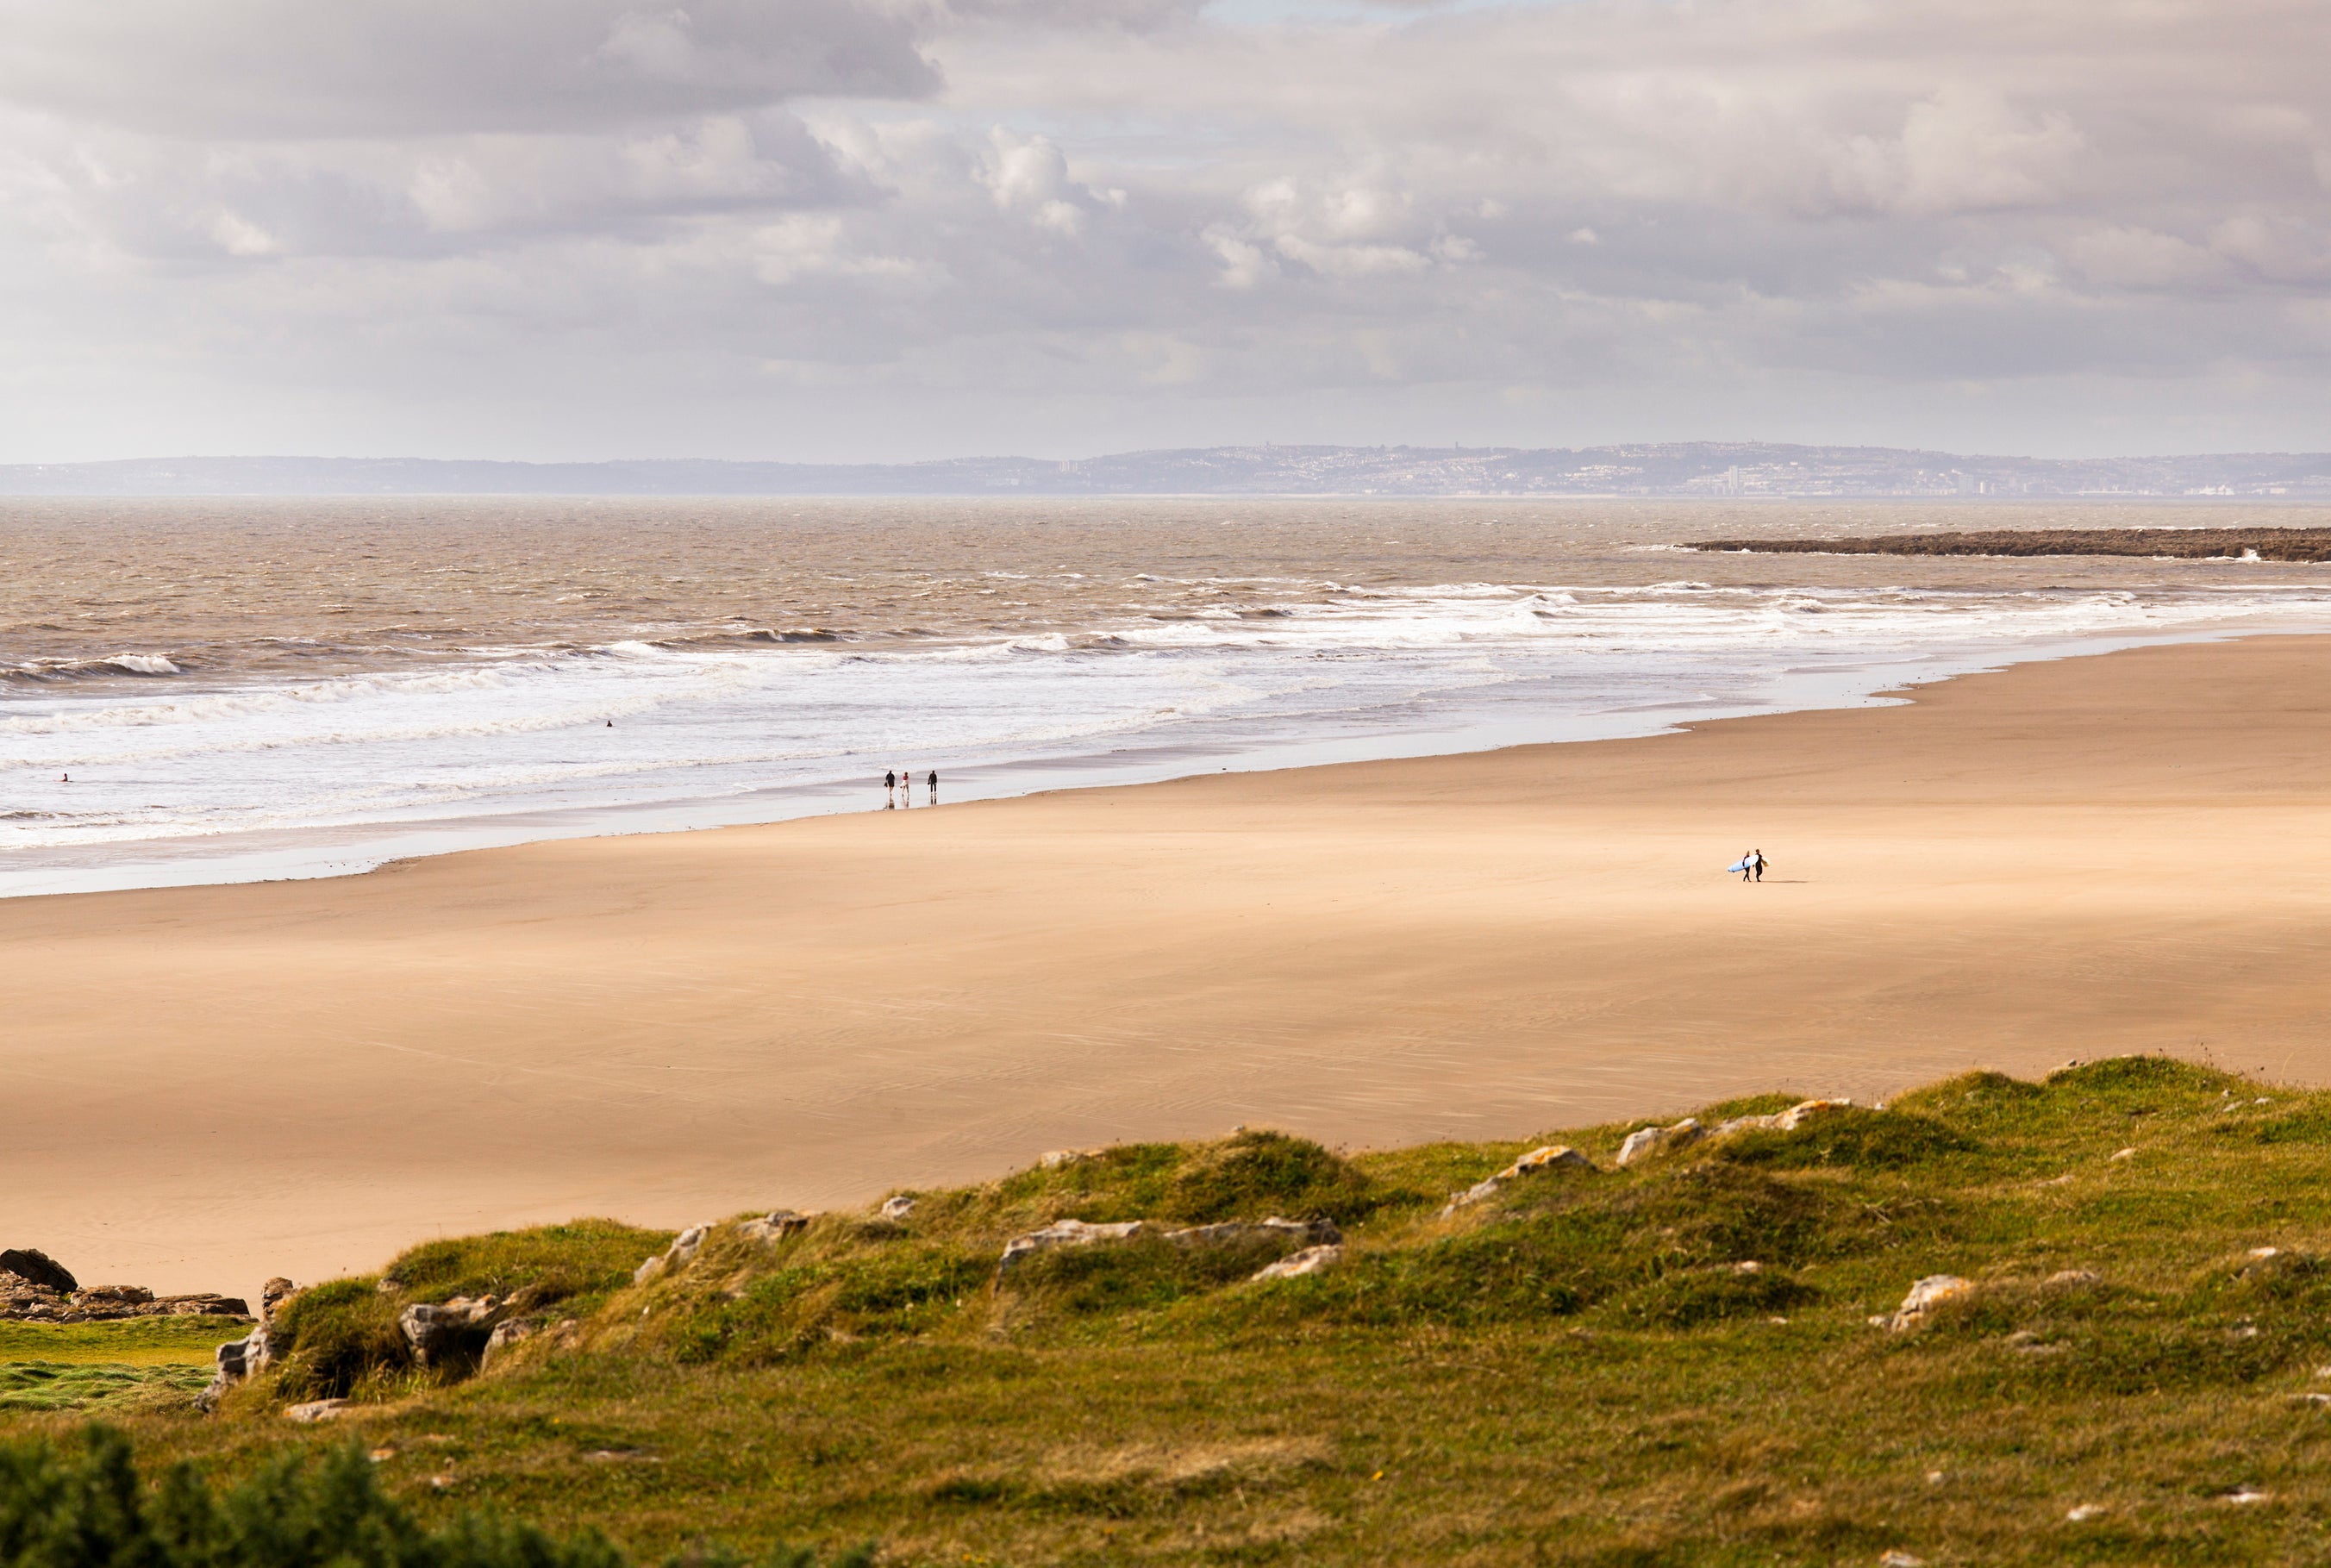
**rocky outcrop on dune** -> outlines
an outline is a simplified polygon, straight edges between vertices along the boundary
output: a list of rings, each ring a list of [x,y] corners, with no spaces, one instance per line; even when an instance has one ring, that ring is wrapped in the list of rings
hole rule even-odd
[[[136,1286],[81,1287],[69,1270],[37,1249],[0,1250],[0,1321],[69,1324],[135,1318],[187,1316],[250,1316],[245,1301],[214,1293],[163,1296]]]
[[[513,1305],[503,1297],[489,1294],[479,1297],[456,1297],[442,1304],[416,1303],[405,1307],[398,1316],[399,1329],[412,1348],[416,1364],[422,1366],[473,1364],[481,1360]]]
[[[1344,1238],[1332,1220],[1292,1221],[1274,1217],[1261,1221],[1241,1221],[1170,1229],[1144,1220],[1095,1224],[1069,1219],[1011,1239],[999,1259],[998,1277],[1008,1274],[1032,1255],[1056,1248],[1153,1236],[1179,1247],[1223,1247],[1270,1240],[1304,1248],[1339,1247]]]
[[[1898,1309],[1891,1315],[1879,1315],[1870,1319],[1874,1324],[1899,1333],[1924,1323],[1931,1309],[1945,1302],[1966,1297],[1974,1291],[1975,1286],[1967,1279],[1945,1273],[1922,1278],[1914,1283]]]
[[[1308,1277],[1328,1269],[1343,1260],[1344,1248],[1339,1244],[1327,1244],[1310,1247],[1265,1266],[1251,1278],[1255,1282]]]
[[[662,1275],[684,1269],[701,1249],[713,1226],[708,1222],[691,1226],[680,1232],[664,1252],[652,1257],[642,1262],[633,1273],[633,1285],[643,1285]]]
[[[769,1245],[806,1230],[815,1214],[790,1210],[775,1210],[766,1215],[741,1221],[737,1227],[737,1235],[742,1239]]]
[[[1569,1145],[1546,1145],[1525,1154],[1504,1169],[1486,1178],[1470,1188],[1452,1195],[1441,1212],[1444,1220],[1457,1211],[1482,1202],[1522,1178],[1547,1171],[1566,1170],[1592,1173],[1597,1169],[1584,1153]]]
[[[1679,1150],[1704,1140],[1721,1139],[1753,1131],[1793,1132],[1817,1117],[1852,1107],[1851,1099],[1808,1099],[1778,1113],[1735,1117],[1708,1128],[1692,1117],[1667,1126],[1646,1126],[1628,1135],[1614,1161],[1622,1168],[1633,1166],[1653,1157]]]
[[[245,1338],[224,1344],[216,1347],[214,1378],[195,1398],[198,1408],[208,1411],[229,1389],[264,1370],[274,1359],[270,1333],[279,1310],[298,1288],[290,1279],[276,1276],[262,1285],[259,1324]]]

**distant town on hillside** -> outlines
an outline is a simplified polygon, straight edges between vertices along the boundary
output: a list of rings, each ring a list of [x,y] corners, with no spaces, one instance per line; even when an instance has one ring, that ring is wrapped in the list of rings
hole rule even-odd
[[[1983,456],[1883,448],[1714,442],[1674,442],[1569,449],[1256,446],[1137,451],[1080,460],[967,458],[899,464],[838,464],[670,460],[557,463],[404,459],[224,457],[128,460],[83,463],[0,465],[0,496],[512,495],[1335,496],[1349,497],[1924,498],[2331,499],[2331,453],[2053,459]]]

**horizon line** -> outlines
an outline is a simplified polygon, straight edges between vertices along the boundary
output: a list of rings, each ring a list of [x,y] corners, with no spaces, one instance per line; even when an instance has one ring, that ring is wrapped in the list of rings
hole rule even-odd
[[[1520,455],[1701,450],[1782,451],[1929,457],[1987,462],[2078,463],[2250,459],[2331,459],[2331,449],[2206,449],[2090,453],[2068,456],[1861,442],[1690,438],[1669,440],[1609,441],[1574,446],[1500,443],[1316,442],[1261,442],[1121,448],[1074,457],[1043,457],[1012,451],[962,452],[937,457],[839,459],[629,455],[589,458],[452,457],[404,453],[362,454],[262,451],[155,453],[116,457],[0,461],[0,471],[97,468],[159,463],[264,462],[465,464],[537,468],[676,465],[804,468],[925,468],[955,464],[1005,462],[1061,467],[1118,459],[1214,453],[1296,452]]]

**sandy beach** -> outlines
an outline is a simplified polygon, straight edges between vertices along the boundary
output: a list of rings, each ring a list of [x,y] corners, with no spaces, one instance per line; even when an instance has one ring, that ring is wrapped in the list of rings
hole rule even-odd
[[[1906,706],[1726,721],[1658,738],[1251,774],[713,832],[586,840],[453,855],[337,880],[21,899],[0,903],[0,1243],[43,1247],[90,1281],[232,1290],[368,1268],[426,1236],[595,1213],[671,1225],[757,1206],[846,1204],[899,1187],[999,1174],[1054,1147],[1274,1124],[1353,1146],[1491,1136],[1674,1111],[1731,1093],[1778,1088],[1870,1098],[1977,1064],[2031,1074],[2079,1056],[2168,1050],[2305,1083],[2331,1078],[2331,638],[2269,638],[2022,666],[1919,689]],[[1719,869],[1753,845],[1773,862],[1762,886],[1740,887]]]

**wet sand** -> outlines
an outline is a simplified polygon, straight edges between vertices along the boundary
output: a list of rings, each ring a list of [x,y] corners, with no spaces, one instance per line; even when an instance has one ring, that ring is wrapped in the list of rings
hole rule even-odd
[[[2036,1074],[2073,1057],[2169,1050],[2294,1081],[2331,1080],[2331,638],[2270,638],[2031,665],[1920,689],[1908,706],[1722,721],[1673,736],[1252,774],[691,833],[564,841],[407,862],[360,879],[0,901],[0,1244],[43,1247],[89,1281],[233,1290],[369,1268],[427,1236],[597,1213],[668,1226],[756,1207],[848,1204],[903,1186],[999,1174],[1051,1147],[1274,1124],[1353,1146],[1491,1136],[1677,1111],[1728,1094],[1776,1088],[1870,1098],[1976,1065]],[[1751,845],[1773,862],[1760,887],[1719,873]]]

